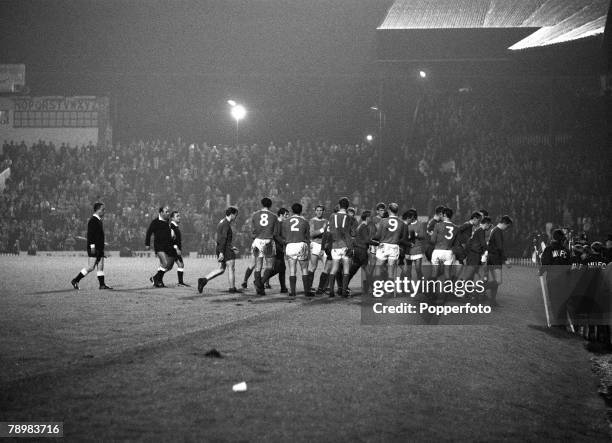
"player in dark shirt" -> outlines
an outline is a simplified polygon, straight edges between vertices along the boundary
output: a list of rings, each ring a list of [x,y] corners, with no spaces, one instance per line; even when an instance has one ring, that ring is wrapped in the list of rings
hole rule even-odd
[[[219,268],[212,271],[202,278],[198,278],[198,292],[202,293],[205,285],[211,280],[221,275],[228,269],[229,293],[239,293],[243,292],[235,287],[235,261],[237,249],[232,245],[233,235],[231,225],[237,217],[238,209],[233,206],[229,206],[225,212],[225,216],[218,224],[216,230],[216,249],[217,259],[219,263]]]
[[[432,260],[432,255],[434,248],[434,244],[431,240],[435,226],[438,223],[442,220],[443,215],[443,211],[445,208],[445,206],[440,205],[435,208],[434,215],[427,223],[426,227],[427,233],[430,238],[428,242],[424,242],[423,248],[425,256],[431,263]]]
[[[418,214],[416,209],[412,208],[405,212],[407,218],[408,238],[410,245],[407,251],[406,256],[407,269],[406,270],[407,276],[411,277],[412,273],[411,267],[414,267],[417,279],[421,279],[423,277],[422,266],[422,262],[424,255],[425,244],[429,241],[425,222],[418,222]]]
[[[383,267],[387,267],[387,278],[391,280],[395,280],[397,263],[399,259],[400,251],[400,245],[407,237],[407,226],[398,216],[399,207],[397,203],[390,203],[387,208],[389,212],[389,217],[382,220],[379,225],[374,239],[380,242],[379,246],[376,253],[376,264],[374,272],[374,280],[381,280],[383,273]]]
[[[322,294],[327,287],[329,274],[332,264],[332,260],[328,260],[323,245],[327,229],[328,220],[322,217],[326,209],[322,204],[315,207],[315,217],[310,219],[310,256],[309,271],[310,286],[312,287],[314,279],[314,275],[318,265],[319,261],[323,261],[323,269],[320,275],[318,288],[316,294]]]
[[[472,235],[473,231],[479,227],[480,221],[483,215],[479,212],[473,212],[469,220],[458,226],[458,232],[456,240],[456,244],[453,250],[456,260],[463,264],[466,259],[467,253],[467,244]]]
[[[439,276],[440,267],[445,280],[449,280],[451,276],[451,268],[455,261],[453,250],[457,233],[457,226],[451,222],[453,214],[453,210],[449,208],[445,207],[442,212],[442,218],[439,222],[435,224],[431,238],[434,248],[431,258],[432,266],[432,276],[433,280]]]
[[[281,222],[281,235],[286,243],[285,252],[289,266],[290,296],[296,296],[297,266],[299,262],[301,270],[305,296],[311,296],[310,289],[310,280],[308,274],[308,261],[310,253],[310,226],[308,221],[301,215],[303,206],[299,203],[294,203],[291,208],[293,214],[288,218]]]
[[[285,279],[286,267],[285,260],[284,241],[280,235],[275,235],[274,239],[275,243],[275,249],[276,249],[274,262],[271,273],[267,273],[262,279],[262,283],[266,289],[270,289],[269,280],[273,277],[278,274],[281,290],[280,288],[280,293],[285,293],[289,292],[286,286]],[[283,220],[288,217],[288,210],[282,206],[277,212],[278,221],[282,224]]]
[[[368,264],[369,262],[368,251],[369,247],[378,245],[379,243],[374,237],[376,233],[376,228],[371,219],[371,211],[367,210],[360,215],[360,223],[357,228],[353,248],[350,271],[349,272],[349,282],[361,268],[362,282],[362,290],[365,295],[371,288],[373,277],[369,270]]]
[[[177,268],[178,286],[187,287],[191,286],[184,282],[184,261],[182,255],[182,235],[179,227],[180,221],[180,213],[177,211],[172,211],[170,215],[170,224],[172,240],[174,251],[174,259],[177,264]]]
[[[341,292],[342,296],[348,296],[348,287],[350,267],[350,258],[347,254],[349,248],[352,248],[353,238],[356,231],[356,226],[355,219],[347,214],[347,210],[349,206],[349,202],[348,198],[344,197],[339,200],[339,210],[330,217],[328,225],[329,229],[331,245],[332,268],[329,276],[334,276],[340,269],[342,263],[342,273],[343,275]],[[334,290],[335,280],[333,277],[329,279],[330,298],[335,296]]]
[[[174,262],[175,252],[172,241],[172,234],[169,223],[170,211],[168,206],[159,207],[158,218],[152,221],[149,226],[146,233],[145,244],[146,249],[150,250],[150,244],[151,236],[154,236],[154,251],[159,260],[160,264],[156,274],[148,279],[153,283],[155,287],[164,287],[163,279],[164,273],[172,269]]]
[[[104,261],[105,257],[104,252],[105,240],[102,220],[105,213],[105,205],[100,202],[96,202],[93,206],[93,214],[88,223],[87,234],[87,244],[88,264],[87,268],[83,268],[71,282],[72,287],[78,290],[80,280],[97,267],[97,276],[99,283],[99,289],[113,289],[106,285],[104,280],[105,276],[104,271]]]
[[[253,242],[251,248],[252,253],[255,258],[255,267],[254,272],[255,280],[254,284],[258,295],[265,295],[265,291],[262,282],[262,268],[264,271],[264,278],[267,277],[265,273],[271,273],[273,265],[275,253],[275,247],[274,236],[279,234],[279,225],[277,216],[270,209],[272,205],[272,200],[266,197],[261,200],[262,208],[251,215],[251,221]]]
[[[505,249],[503,231],[507,230],[513,223],[512,219],[508,216],[504,214],[496,226],[491,229],[487,249],[487,264],[489,275],[487,285],[490,290],[490,302],[493,307],[498,305],[496,298],[499,286],[502,284],[502,265],[506,263]]]
[[[376,205],[374,214],[371,218],[370,223],[374,225],[374,229],[375,233],[383,219],[386,211],[386,203],[380,202]],[[367,273],[373,276],[374,272],[374,268],[376,264],[376,253],[379,245],[371,245],[368,249],[368,268]]]
[[[479,225],[472,233],[465,246],[466,254],[465,265],[459,279],[464,280],[470,280],[474,279],[475,275],[479,268],[481,263],[481,259],[487,248],[487,244],[485,238],[485,233],[490,227],[491,223],[491,219],[485,216],[480,219]]]

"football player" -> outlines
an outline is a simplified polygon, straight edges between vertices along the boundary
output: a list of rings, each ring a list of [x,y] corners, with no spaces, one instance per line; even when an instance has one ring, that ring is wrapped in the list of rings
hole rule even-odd
[[[275,251],[274,235],[278,235],[279,229],[278,217],[270,209],[272,205],[272,200],[266,197],[261,200],[262,209],[259,210],[252,214],[251,219],[253,242],[251,248],[252,253],[255,258],[255,268],[254,272],[255,278],[254,284],[258,295],[265,295],[264,286],[262,282],[262,276],[261,271],[264,270],[264,273],[272,273]]]
[[[229,293],[239,293],[243,292],[235,287],[235,261],[237,248],[232,245],[233,235],[231,225],[235,220],[238,213],[238,208],[231,206],[226,209],[224,218],[218,223],[216,233],[217,246],[216,247],[217,259],[219,263],[219,268],[212,271],[204,277],[198,279],[198,292],[202,293],[205,285],[211,280],[221,275],[228,269],[228,281],[230,286]]]
[[[281,288],[279,293],[285,293],[289,292],[285,283],[285,271],[286,273],[285,256],[284,241],[280,235],[275,235],[274,239],[275,243],[275,248],[276,250],[272,272],[264,275],[262,282],[266,289],[270,289],[269,281],[273,276],[278,274]],[[281,225],[283,220],[285,220],[289,215],[287,208],[281,207],[277,212],[278,220]]]
[[[322,217],[326,208],[322,205],[317,205],[315,209],[315,216],[309,220],[310,240],[310,259],[308,272],[311,288],[314,279],[314,275],[318,265],[319,261],[323,262],[324,268],[320,276],[318,294],[322,294],[328,283],[328,278],[332,263],[331,260],[326,260],[324,250],[322,246],[323,238],[327,229],[328,221]]]
[[[348,295],[348,287],[350,268],[350,258],[347,252],[352,245],[356,230],[355,218],[348,216],[347,210],[349,206],[349,202],[348,198],[344,197],[339,200],[339,210],[330,217],[328,225],[329,229],[331,245],[332,268],[330,273],[329,286],[330,293],[328,297],[334,297],[335,274],[341,269],[343,274],[341,294],[346,298]]]
[[[513,223],[512,219],[507,215],[503,215],[496,226],[491,229],[487,250],[487,264],[489,276],[487,284],[490,290],[490,302],[493,307],[498,305],[496,299],[498,288],[502,283],[502,265],[505,264],[509,267],[506,261],[505,249],[503,232],[509,228]]]
[[[406,212],[408,224],[408,237],[410,241],[410,247],[407,256],[408,270],[407,274],[410,279],[412,275],[411,268],[414,266],[417,279],[421,279],[423,275],[422,268],[422,262],[424,255],[424,245],[428,240],[425,222],[418,222],[418,214],[416,209],[412,208]]]
[[[311,296],[310,289],[310,281],[308,273],[308,260],[310,253],[310,226],[308,221],[301,215],[303,206],[299,203],[294,203],[291,207],[292,215],[281,222],[281,236],[285,240],[286,244],[285,252],[289,266],[290,296],[296,297],[297,263],[300,263],[304,292],[306,296]]]
[[[440,268],[442,268],[442,273],[446,281],[451,278],[451,266],[455,263],[455,258],[452,250],[454,245],[457,234],[457,226],[451,222],[453,214],[453,210],[445,207],[442,211],[442,218],[439,222],[435,224],[431,238],[434,245],[432,256],[432,279],[436,279],[439,275]]]
[[[380,242],[376,255],[376,263],[374,277],[375,280],[382,279],[383,269],[384,265],[387,269],[387,278],[393,281],[396,277],[396,268],[400,252],[400,242],[406,238],[406,224],[398,217],[399,207],[397,203],[391,203],[386,207],[389,213],[389,217],[381,221],[374,239]]]

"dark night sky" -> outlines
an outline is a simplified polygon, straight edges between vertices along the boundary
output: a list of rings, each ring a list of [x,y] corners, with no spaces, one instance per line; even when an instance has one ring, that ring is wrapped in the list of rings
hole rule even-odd
[[[370,108],[376,101],[375,33],[392,0],[297,0],[167,1],[88,0],[0,1],[0,63],[25,63],[26,79],[33,95],[108,95],[117,101],[116,140],[127,141],[133,138],[172,138],[179,135],[200,141],[231,143],[233,127],[225,101],[232,97],[245,103],[250,114],[241,126],[241,139],[252,142],[283,141],[296,138],[309,139],[320,137],[341,141],[358,139],[366,128],[375,124]]]

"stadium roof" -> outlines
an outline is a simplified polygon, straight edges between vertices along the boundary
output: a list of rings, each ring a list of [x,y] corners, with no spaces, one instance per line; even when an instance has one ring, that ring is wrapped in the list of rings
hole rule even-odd
[[[508,47],[513,50],[545,46],[571,41],[603,34],[611,0],[396,0],[389,10],[378,30],[488,29],[513,28],[530,28],[530,34]]]

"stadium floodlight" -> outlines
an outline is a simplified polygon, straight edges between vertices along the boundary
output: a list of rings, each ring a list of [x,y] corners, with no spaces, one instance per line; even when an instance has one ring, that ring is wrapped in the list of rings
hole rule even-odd
[[[243,119],[246,115],[246,110],[243,105],[237,104],[231,108],[231,114],[232,116],[237,122]]]
[[[366,136],[366,140],[369,144],[370,143],[374,140],[374,136],[371,134],[367,134]]]
[[[236,147],[238,147],[239,133],[239,122],[244,119],[247,113],[246,108],[232,99],[226,101],[231,107],[230,113],[236,122],[234,143]]]
[[[385,119],[385,113],[379,105],[370,106],[370,110],[375,111],[378,117],[378,126],[377,143],[378,147],[377,151],[378,165],[378,174],[380,178],[382,175],[382,168],[383,146],[383,122]],[[367,141],[370,142],[375,138],[371,135],[372,139]]]
[[[421,79],[425,79],[427,78],[427,74],[426,71],[422,70],[419,71],[419,76]]]

